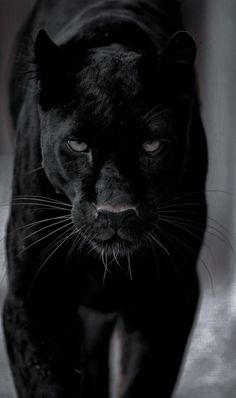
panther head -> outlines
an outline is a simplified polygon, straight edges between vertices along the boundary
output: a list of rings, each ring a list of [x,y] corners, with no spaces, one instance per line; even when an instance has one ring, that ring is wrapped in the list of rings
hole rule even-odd
[[[40,31],[35,42],[35,56],[38,69],[39,92],[38,99],[38,106],[41,131],[41,148],[44,170],[51,184],[68,198],[72,205],[72,220],[85,242],[98,253],[106,252],[107,256],[125,256],[143,248],[158,226],[159,220],[159,205],[164,197],[168,196],[181,178],[187,151],[188,125],[194,78],[193,66],[196,49],[192,38],[185,32],[178,32],[170,38],[166,46],[160,54],[152,54],[130,48],[118,43],[111,43],[105,46],[81,49],[79,42],[56,45],[44,31]]]

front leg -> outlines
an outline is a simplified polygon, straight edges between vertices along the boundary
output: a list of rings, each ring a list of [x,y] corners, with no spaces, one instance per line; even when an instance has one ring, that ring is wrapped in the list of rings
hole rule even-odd
[[[17,299],[9,295],[5,302],[3,317],[3,324],[7,348],[17,393],[18,398],[80,398],[80,393],[81,375],[74,359],[77,354],[73,337],[61,332],[63,325],[63,319],[57,330],[50,330],[47,324],[39,323],[31,320],[27,312],[24,303]]]
[[[152,341],[155,336],[145,336],[139,331],[132,331],[124,340],[124,350],[126,351],[125,358],[122,362],[122,372],[117,398],[141,398],[145,397],[166,398],[170,398],[174,389],[187,339],[174,336],[164,337],[156,332],[155,339],[160,341]]]
[[[83,333],[82,337],[83,341],[83,367],[82,392],[82,398],[109,398],[109,386],[110,382],[109,373],[109,357],[110,339],[116,320],[116,313],[104,313],[81,306],[79,310],[79,314]]]
[[[153,305],[153,302],[140,311],[136,310],[136,319],[125,316],[123,319],[122,334],[122,371],[120,383],[120,390],[116,397],[123,398],[141,398],[145,397],[166,398],[171,398],[179,372],[195,313],[198,295],[198,282],[192,284],[192,289],[186,297],[181,291],[178,296],[177,291],[173,295],[173,290],[169,292],[169,298],[162,290],[163,297],[159,296],[159,301],[157,305]]]

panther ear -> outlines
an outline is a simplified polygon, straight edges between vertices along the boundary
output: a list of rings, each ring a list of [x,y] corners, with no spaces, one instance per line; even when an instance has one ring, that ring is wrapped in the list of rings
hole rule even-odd
[[[189,33],[185,31],[178,31],[169,39],[166,47],[163,52],[162,56],[165,60],[169,60],[169,62],[186,64],[193,65],[196,57],[197,50],[195,42]]]
[[[184,31],[179,31],[172,36],[167,43],[166,47],[162,53],[160,58],[161,66],[163,72],[163,76],[165,76],[166,88],[169,92],[171,96],[178,97],[184,99],[190,98],[193,94],[195,83],[194,61],[195,61],[197,51],[196,49],[196,45],[190,34]]]
[[[58,62],[60,54],[60,49],[51,39],[45,30],[41,29],[38,34],[35,41],[34,51],[35,57],[35,61],[38,67],[40,77],[41,76],[48,75],[48,74],[56,65],[58,69]]]
[[[65,55],[62,47],[56,45],[48,35],[45,30],[40,30],[36,38],[34,47],[35,63],[37,67],[38,74],[38,78],[40,83],[39,88],[39,100],[42,107],[46,109],[57,102],[61,101],[65,95],[65,85],[67,67],[66,60],[67,59]]]

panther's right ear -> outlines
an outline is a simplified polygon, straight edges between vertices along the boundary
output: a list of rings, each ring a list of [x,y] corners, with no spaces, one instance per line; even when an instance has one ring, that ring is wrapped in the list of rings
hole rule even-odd
[[[73,81],[72,76],[78,72],[79,67],[79,63],[83,56],[77,57],[77,51],[74,51],[74,48],[67,44],[57,45],[49,36],[46,31],[42,29],[38,33],[35,41],[34,50],[35,64],[37,68],[37,74],[39,81],[39,101],[42,108],[45,109],[57,104],[65,103],[71,95],[73,88]],[[76,44],[76,50],[77,48],[77,42]]]
[[[35,42],[34,50],[35,60],[37,67],[38,67],[39,77],[45,77],[52,73],[54,69],[58,70],[58,63],[60,55],[60,49],[51,39],[45,30],[41,29],[37,35]]]
[[[68,85],[65,84],[66,76],[66,61],[67,57],[65,56],[63,47],[56,45],[48,35],[45,30],[40,30],[36,38],[35,43],[34,49],[35,63],[37,67],[37,73],[40,84],[39,89],[39,101],[43,109],[48,109],[53,105],[63,100],[63,96],[66,97],[65,90],[64,88]]]

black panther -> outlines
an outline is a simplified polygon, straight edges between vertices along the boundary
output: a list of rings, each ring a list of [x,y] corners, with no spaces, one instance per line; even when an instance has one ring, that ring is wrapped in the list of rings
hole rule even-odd
[[[206,226],[205,182],[207,171],[207,145],[200,115],[194,64],[197,49],[193,39],[183,28],[178,3],[173,0],[88,0],[39,0],[23,28],[16,44],[10,89],[11,111],[16,132],[15,159],[11,208],[7,231],[8,291],[4,306],[3,321],[6,344],[18,398],[108,398],[115,391],[115,396],[121,398],[157,397],[170,398],[173,392],[196,311],[199,293],[196,265]],[[114,378],[111,377],[111,340],[119,343],[119,357]]]

